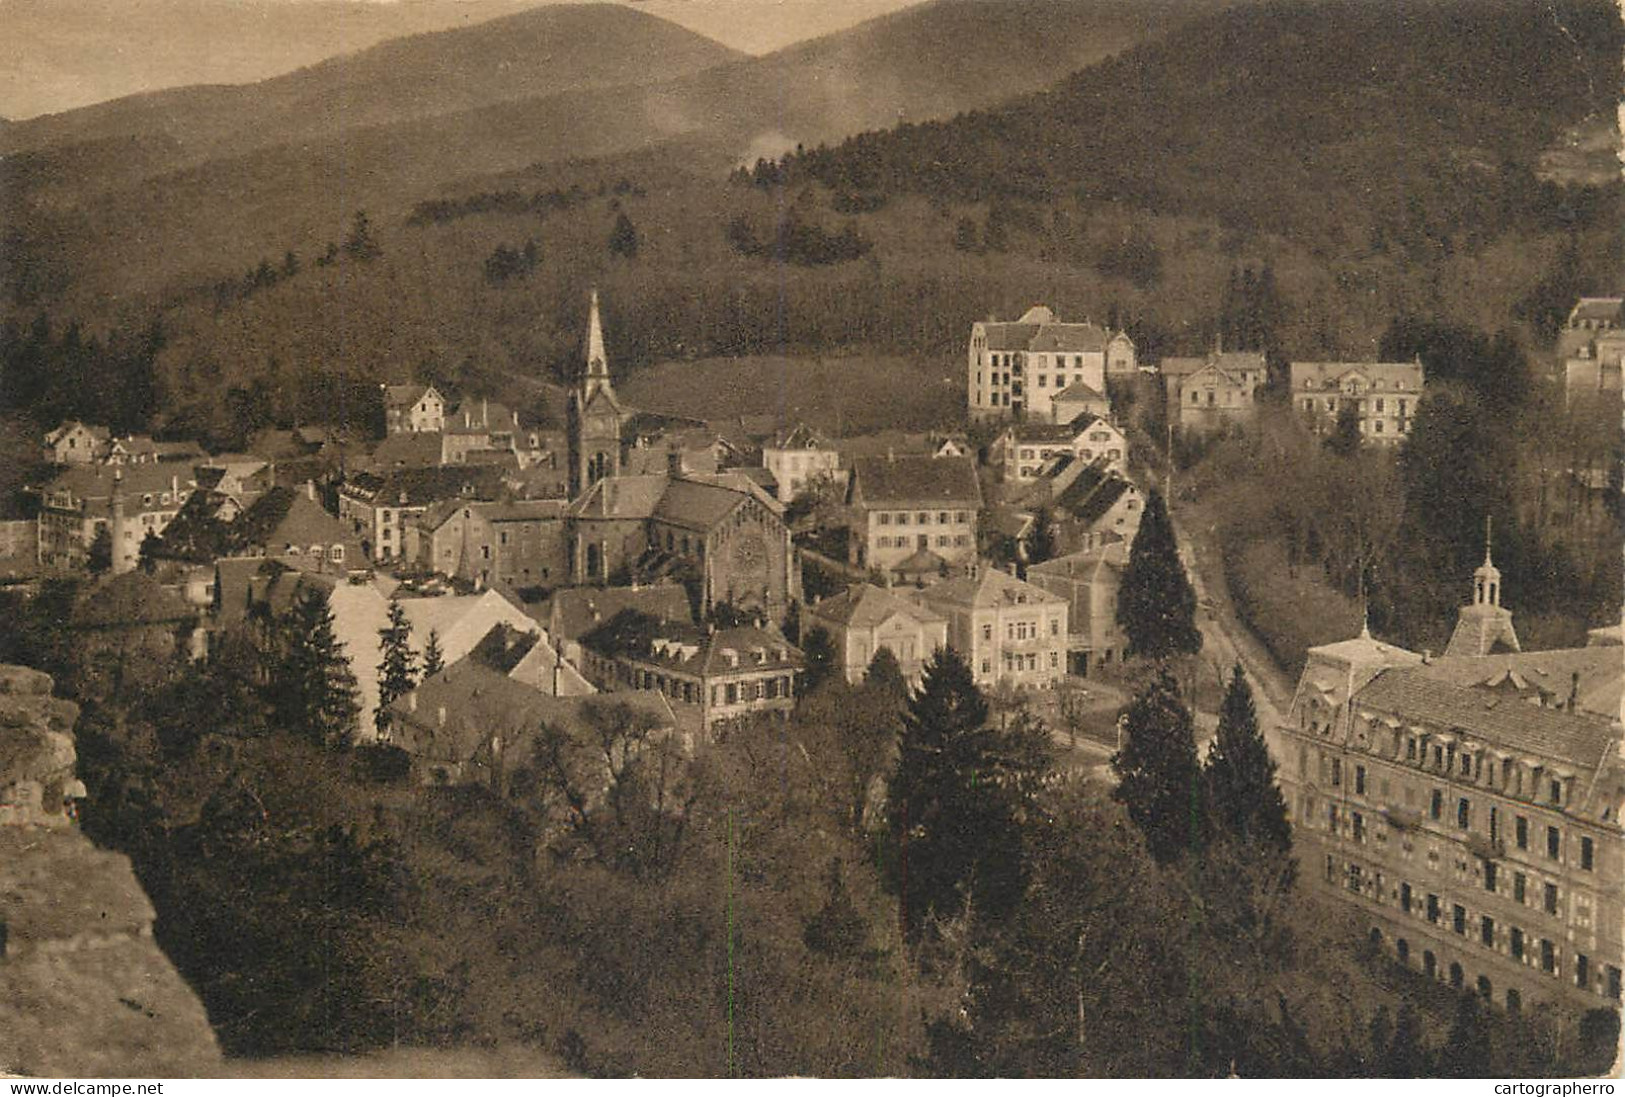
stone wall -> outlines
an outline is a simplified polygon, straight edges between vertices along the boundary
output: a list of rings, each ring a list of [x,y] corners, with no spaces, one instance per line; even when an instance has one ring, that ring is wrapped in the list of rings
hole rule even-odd
[[[74,826],[74,806],[85,791],[76,778],[72,730],[78,707],[51,696],[52,679],[31,669],[0,665],[0,1074],[83,1077],[166,1077],[212,1075],[221,1072],[220,1053],[201,1004],[152,939],[153,910],[125,857],[96,847]]]

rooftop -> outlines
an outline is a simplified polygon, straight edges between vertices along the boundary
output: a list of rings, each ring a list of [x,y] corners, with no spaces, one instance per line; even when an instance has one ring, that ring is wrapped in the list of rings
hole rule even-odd
[[[952,605],[974,608],[990,608],[1014,605],[1063,603],[1064,599],[998,569],[984,566],[979,574],[946,581],[925,588],[915,595],[925,603],[935,605]]]
[[[824,599],[807,608],[808,615],[816,620],[853,628],[873,628],[900,614],[917,622],[941,622],[944,618],[931,609],[900,597],[888,590],[866,583],[858,583],[839,594]]]
[[[861,457],[854,460],[852,498],[870,506],[943,505],[980,509],[981,493],[974,461],[967,457],[936,457],[920,455],[889,457]]]

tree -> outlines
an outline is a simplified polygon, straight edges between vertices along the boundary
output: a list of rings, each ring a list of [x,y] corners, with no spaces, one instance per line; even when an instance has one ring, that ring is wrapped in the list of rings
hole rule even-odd
[[[1205,770],[1210,812],[1215,829],[1249,846],[1261,846],[1285,852],[1290,849],[1291,839],[1284,799],[1275,778],[1276,766],[1259,730],[1252,692],[1241,666],[1237,664],[1222,702],[1215,744],[1208,755]]]
[[[353,258],[365,261],[369,261],[382,255],[382,249],[373,236],[367,214],[362,210],[357,210],[354,215],[350,232],[344,243],[344,250]]]
[[[315,585],[302,589],[281,621],[282,658],[273,664],[271,697],[281,728],[331,750],[348,745],[360,710],[356,681],[334,631],[334,621],[327,591]]]
[[[138,563],[142,571],[150,575],[155,571],[158,559],[163,547],[162,539],[154,529],[148,529],[139,547],[138,554]]]
[[[415,683],[415,657],[410,647],[410,626],[406,619],[403,607],[398,599],[391,599],[386,627],[379,631],[382,660],[378,667],[379,681],[379,704],[375,716],[375,726],[381,738],[387,729],[389,724],[388,708],[393,701],[411,691]]]
[[[99,525],[88,548],[87,568],[94,575],[106,574],[112,567],[113,544],[109,527],[105,525]]]
[[[1130,817],[1145,835],[1148,849],[1156,860],[1165,864],[1203,846],[1207,830],[1202,777],[1197,758],[1192,717],[1182,701],[1172,672],[1164,665],[1121,714],[1123,744],[1111,762],[1121,781],[1113,796],[1124,804]]]
[[[424,681],[438,674],[444,669],[444,659],[437,630],[431,629],[427,638],[423,655],[422,677]]]
[[[1040,509],[1035,516],[1032,532],[1028,542],[1028,563],[1033,564],[1042,563],[1054,558],[1058,551],[1053,515],[1048,507]]]
[[[636,258],[640,248],[640,238],[637,229],[625,212],[618,213],[610,235],[608,244],[611,254],[628,259]]]
[[[900,914],[905,933],[916,940],[932,918],[951,918],[967,908],[994,921],[1021,903],[1026,879],[1022,829],[1038,813],[1034,799],[1051,764],[1048,731],[1024,711],[1004,729],[988,725],[989,707],[962,656],[947,648],[937,650],[925,668],[922,683],[903,714],[898,759],[889,785],[888,822],[895,858],[895,882],[900,898]]]
[[[1161,660],[1177,653],[1194,654],[1201,649],[1202,637],[1195,624],[1196,597],[1178,554],[1178,548],[1162,495],[1154,488],[1147,492],[1146,504],[1119,590],[1116,619],[1128,638],[1128,653]]]
[[[1458,1000],[1456,1014],[1446,1045],[1439,1050],[1438,1073],[1444,1077],[1461,1078],[1476,1078],[1485,1076],[1489,1071],[1492,1055],[1492,1043],[1489,1024],[1477,995],[1462,993]]]
[[[953,245],[957,250],[967,252],[977,251],[979,238],[977,225],[973,218],[967,216],[960,219],[957,224],[953,241]]]
[[[863,686],[887,698],[895,700],[899,705],[906,704],[911,689],[891,648],[882,645],[877,649],[866,670]]]
[[[837,655],[830,634],[819,625],[805,632],[801,645],[805,662],[801,690],[803,694],[813,692],[834,672],[838,670]]]
[[[1336,456],[1346,458],[1351,457],[1359,451],[1362,441],[1359,416],[1353,401],[1344,399],[1339,408],[1334,429],[1324,442],[1325,448]]]

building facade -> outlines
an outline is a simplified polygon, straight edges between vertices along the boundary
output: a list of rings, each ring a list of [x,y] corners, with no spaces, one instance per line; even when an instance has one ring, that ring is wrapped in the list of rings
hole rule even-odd
[[[918,553],[930,553],[940,558],[945,568],[961,568],[975,562],[977,521],[982,499],[974,461],[969,458],[941,458],[919,455],[855,458],[847,498],[851,517],[848,542],[850,563],[889,573]]]
[[[1070,673],[1086,676],[1092,668],[1111,666],[1122,661],[1128,641],[1116,619],[1117,597],[1128,556],[1129,544],[1119,541],[1092,550],[1060,557],[1027,568],[1027,582],[1065,600],[1068,607],[1068,660]]]
[[[816,481],[826,479],[835,484],[843,483],[845,474],[840,468],[840,455],[833,443],[803,424],[786,433],[776,436],[771,443],[764,445],[762,452],[762,465],[771,472],[776,483],[776,494],[780,502],[788,504]]]
[[[387,434],[439,432],[444,429],[446,404],[443,396],[431,386],[411,384],[383,386],[383,398]]]
[[[1126,334],[1089,323],[1060,322],[1049,308],[1038,304],[1014,322],[986,321],[973,324],[969,345],[967,370],[968,410],[972,418],[1008,416],[1054,422],[1053,398],[1071,387],[1083,385],[1097,393],[1105,393],[1107,374],[1133,373],[1136,368],[1135,346]]]
[[[565,504],[562,500],[532,500],[503,503],[450,501],[434,505],[408,524],[406,559],[440,575],[488,584],[496,580],[520,589],[569,581],[564,518]]]
[[[1005,686],[1018,689],[1053,688],[1067,672],[1068,612],[1067,600],[997,569],[981,566],[976,574],[942,582],[911,593],[911,597],[947,620],[948,644],[966,660],[978,686]]]
[[[881,648],[890,649],[908,683],[918,684],[926,663],[937,649],[948,645],[947,619],[932,609],[869,583],[854,584],[846,591],[807,606],[803,612],[803,629],[823,628],[831,638],[846,681],[855,684],[862,682],[871,661]]]
[[[1405,965],[1513,1011],[1561,1003],[1581,1009],[1618,1006],[1621,993],[1622,917],[1625,913],[1625,765],[1619,720],[1621,666],[1595,650],[1429,657],[1379,642],[1363,631],[1359,638],[1312,649],[1289,713],[1273,742],[1306,881],[1353,908],[1369,923],[1369,938]],[[1572,669],[1570,683],[1539,684],[1551,663]]]
[[[1255,390],[1268,379],[1264,356],[1257,352],[1227,352],[1218,348],[1202,358],[1166,358],[1158,367],[1164,381],[1168,421],[1186,430],[1203,431],[1218,429],[1230,424],[1250,422],[1255,414]]]
[[[1104,469],[1123,471],[1127,456],[1127,443],[1121,431],[1104,418],[1088,416],[1067,424],[1025,422],[1011,425],[998,439],[996,446],[1002,460],[1003,474],[1007,481],[1034,481],[1053,457],[1067,455],[1091,464],[1100,460]]]
[[[137,566],[141,545],[148,534],[161,535],[197,487],[189,469],[156,463],[138,466],[71,465],[39,489],[38,563],[51,568],[82,568],[88,563],[90,549],[99,531],[106,528],[111,540],[111,570],[119,574]]]
[[[1423,392],[1424,370],[1419,358],[1412,362],[1343,363],[1339,362],[1292,362],[1290,367],[1291,401],[1318,434],[1335,431],[1340,416],[1348,411],[1356,416],[1362,441],[1377,445],[1398,445],[1408,434]]]

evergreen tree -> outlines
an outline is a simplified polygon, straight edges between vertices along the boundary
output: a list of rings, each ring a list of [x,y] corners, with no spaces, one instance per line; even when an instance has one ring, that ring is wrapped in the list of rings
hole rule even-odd
[[[805,666],[801,690],[803,694],[813,692],[837,669],[837,655],[830,634],[821,627],[816,626],[806,632],[801,647],[804,657]]]
[[[356,681],[334,631],[334,622],[327,591],[313,585],[300,591],[281,622],[283,653],[280,662],[273,666],[271,698],[282,728],[321,746],[337,749],[349,744],[360,709]]]
[[[1458,999],[1456,1015],[1446,1044],[1439,1052],[1439,1073],[1445,1077],[1460,1078],[1480,1078],[1489,1073],[1491,1066],[1492,1042],[1488,1022],[1479,999],[1476,995],[1464,993]]]
[[[438,674],[444,669],[444,659],[437,630],[431,629],[426,641],[423,657],[422,679],[425,680]]]
[[[1429,1055],[1422,1043],[1421,1020],[1411,1004],[1407,1002],[1400,1006],[1394,1026],[1392,1038],[1385,1060],[1389,1074],[1394,1077],[1407,1078],[1423,1077],[1430,1073]]]
[[[864,681],[864,687],[901,704],[906,703],[910,690],[896,657],[889,647],[882,646],[877,649],[866,670]]]
[[[1033,529],[1028,544],[1028,563],[1033,564],[1043,563],[1057,556],[1058,546],[1056,541],[1053,515],[1048,507],[1040,509],[1035,516]]]
[[[1359,417],[1353,401],[1344,400],[1339,408],[1333,433],[1328,436],[1324,443],[1325,449],[1339,457],[1351,457],[1359,451],[1362,441]]]
[[[925,667],[922,684],[903,715],[898,760],[889,785],[888,822],[895,855],[895,879],[905,931],[915,939],[933,916],[952,917],[969,905],[974,912],[998,920],[1021,902],[1026,876],[1022,828],[1036,814],[1034,798],[1050,766],[1049,736],[1042,724],[1023,712],[1005,730],[988,725],[988,705],[961,656],[949,649],[939,649]]]
[[[1129,653],[1159,660],[1177,653],[1194,654],[1202,648],[1202,637],[1195,624],[1196,597],[1179,557],[1176,540],[1162,495],[1153,488],[1147,494],[1145,507],[1119,590],[1116,619],[1128,638]]]
[[[365,261],[369,261],[382,255],[382,250],[372,234],[369,220],[365,211],[357,210],[353,218],[351,230],[344,243],[344,250],[353,258]]]
[[[1130,817],[1145,835],[1148,849],[1156,860],[1165,864],[1203,846],[1208,828],[1202,776],[1197,758],[1192,717],[1182,701],[1173,674],[1164,665],[1122,713],[1123,745],[1111,760],[1120,782],[1113,796],[1124,804]]]
[[[103,525],[98,527],[88,548],[87,568],[94,575],[106,574],[112,567],[113,542],[109,528]]]
[[[388,706],[415,686],[416,659],[409,645],[411,631],[399,599],[391,599],[386,627],[379,631],[382,660],[378,667],[379,681],[379,706],[375,715],[375,727],[381,737],[389,725]]]
[[[636,257],[640,248],[640,239],[637,229],[625,212],[621,211],[617,216],[609,238],[608,246],[611,254],[631,260]]]
[[[1252,691],[1239,664],[1234,667],[1232,678],[1222,703],[1215,743],[1208,756],[1205,769],[1212,821],[1217,829],[1249,846],[1267,846],[1284,852],[1290,849],[1291,839],[1284,799],[1275,778],[1276,767],[1259,729]]]

